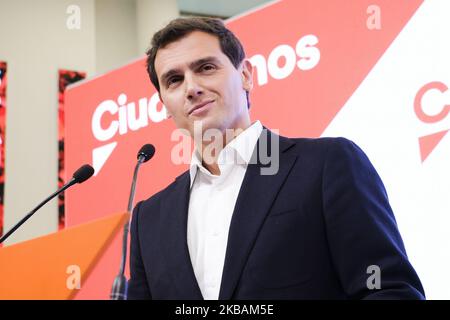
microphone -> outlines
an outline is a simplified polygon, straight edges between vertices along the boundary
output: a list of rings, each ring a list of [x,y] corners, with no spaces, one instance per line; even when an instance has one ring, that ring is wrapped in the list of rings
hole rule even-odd
[[[151,159],[154,155],[155,151],[155,147],[151,144],[144,144],[146,145],[142,146],[138,153],[137,157],[139,162],[143,163],[146,162]]]
[[[14,232],[34,214],[38,210],[49,201],[56,196],[73,185],[77,183],[82,183],[88,179],[94,174],[94,170],[91,166],[86,164],[79,168],[73,175],[72,179],[62,187],[43,201],[29,213],[24,217],[11,229],[0,238],[0,244],[2,243]]]
[[[76,183],[81,183],[85,181],[91,177],[94,173],[95,172],[92,166],[85,164],[76,171],[75,171],[71,180],[69,183],[73,183],[71,185],[75,184]]]
[[[127,296],[127,280],[124,274],[127,252],[128,235],[130,222],[128,220],[124,226],[123,233],[122,253],[120,269],[118,274],[115,278],[113,284],[110,296],[111,300],[126,300]],[[130,213],[130,221],[134,199],[138,171],[141,164],[146,162],[151,159],[154,155],[155,151],[155,147],[151,144],[146,144],[142,146],[137,155],[138,160],[134,171],[131,188],[127,209],[127,212]]]

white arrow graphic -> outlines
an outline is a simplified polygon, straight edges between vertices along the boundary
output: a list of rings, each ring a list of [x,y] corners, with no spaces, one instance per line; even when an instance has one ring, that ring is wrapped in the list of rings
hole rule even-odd
[[[94,175],[95,176],[99,173],[101,169],[117,145],[117,141],[109,144],[96,148],[92,151],[92,161],[95,172]]]

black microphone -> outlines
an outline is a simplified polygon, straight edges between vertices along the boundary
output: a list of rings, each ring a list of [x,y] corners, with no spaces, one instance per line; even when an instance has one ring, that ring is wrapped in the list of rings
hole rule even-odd
[[[135,167],[127,209],[127,212],[130,213],[130,220],[124,225],[123,236],[122,252],[121,263],[119,273],[115,278],[113,284],[110,296],[111,300],[126,300],[127,296],[127,280],[124,274],[127,254],[127,248],[129,227],[130,223],[133,204],[138,171],[141,164],[151,159],[154,155],[155,151],[155,147],[151,144],[146,144],[142,146],[137,155],[138,162]]]
[[[138,153],[137,157],[139,162],[143,163],[146,162],[151,159],[154,155],[155,151],[155,147],[151,144],[144,144],[146,145],[142,146]]]
[[[35,208],[23,218],[11,229],[0,238],[0,244],[5,240],[14,232],[24,223],[38,210],[49,201],[56,196],[73,185],[77,183],[82,183],[88,179],[94,174],[94,170],[91,166],[86,164],[79,168],[73,175],[72,179],[62,187],[43,201]]]
[[[94,173],[95,172],[92,166],[85,164],[76,171],[75,171],[71,180],[69,183],[75,184],[76,183],[81,183],[85,181],[91,177]]]

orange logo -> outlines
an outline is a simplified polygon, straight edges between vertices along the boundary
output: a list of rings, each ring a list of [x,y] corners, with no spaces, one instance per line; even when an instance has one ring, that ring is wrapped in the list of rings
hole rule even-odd
[[[435,81],[427,84],[420,88],[416,95],[414,102],[414,110],[417,116],[421,121],[429,124],[433,123],[437,123],[441,121],[447,117],[450,111],[450,104],[444,105],[439,113],[432,115],[429,114],[424,111],[422,101],[423,96],[428,92],[432,90],[437,90],[441,93],[445,93],[449,88],[442,82]],[[426,159],[436,147],[449,130],[449,129],[441,131],[435,133],[419,137],[419,142],[421,157],[423,163]]]

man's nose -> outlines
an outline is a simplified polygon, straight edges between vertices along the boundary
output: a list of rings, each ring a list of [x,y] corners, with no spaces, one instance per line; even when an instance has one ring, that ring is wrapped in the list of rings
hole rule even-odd
[[[194,76],[186,76],[186,98],[189,100],[194,100],[203,95],[204,91],[202,87],[198,82]]]

